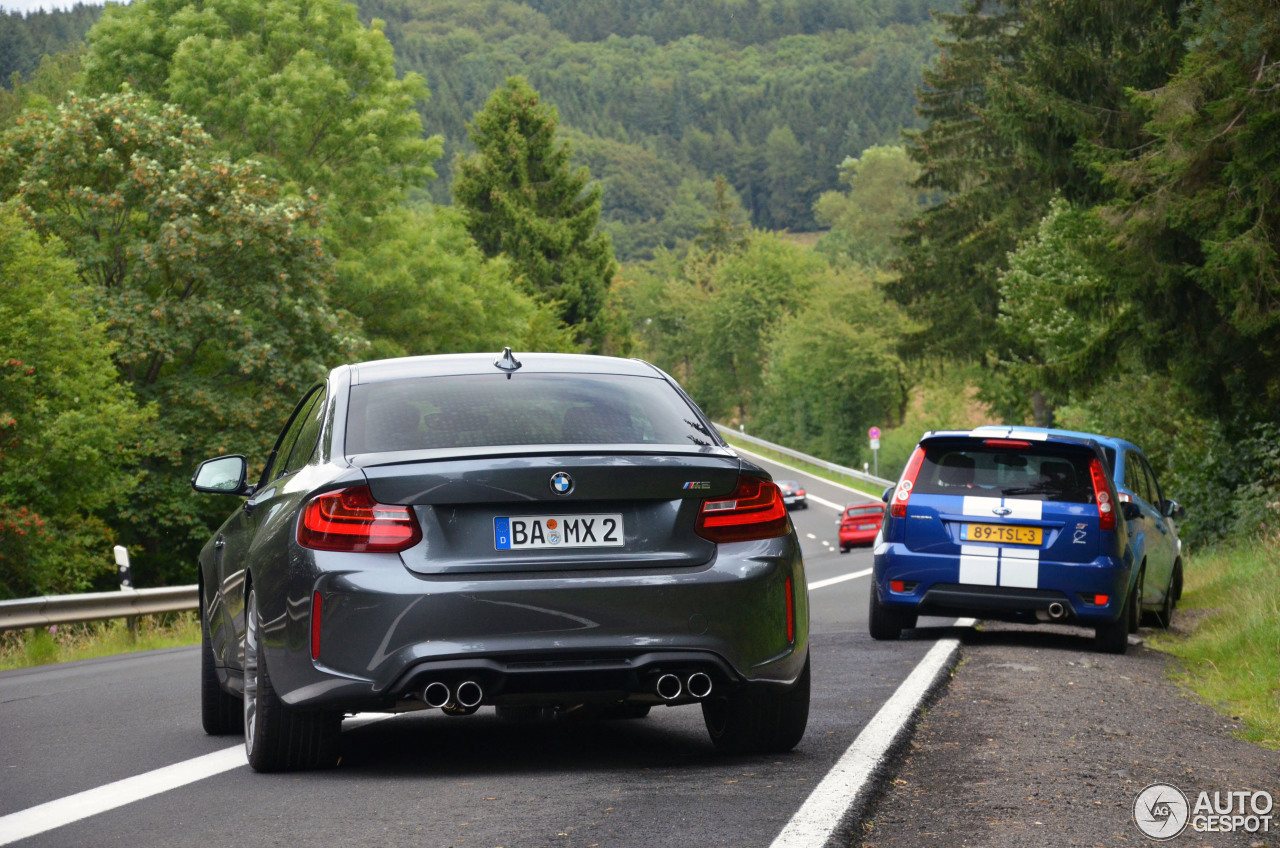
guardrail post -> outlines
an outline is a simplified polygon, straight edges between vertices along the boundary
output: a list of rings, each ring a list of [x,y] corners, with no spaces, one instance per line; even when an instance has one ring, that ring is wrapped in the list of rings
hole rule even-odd
[[[112,548],[118,569],[121,591],[133,589],[130,559],[127,549],[121,545],[117,545]],[[137,639],[137,616],[128,616],[126,620],[131,641]]]

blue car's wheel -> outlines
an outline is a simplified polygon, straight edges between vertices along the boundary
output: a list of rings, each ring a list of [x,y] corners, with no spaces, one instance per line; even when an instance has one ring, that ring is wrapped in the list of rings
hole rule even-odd
[[[917,622],[917,614],[887,607],[880,602],[874,584],[870,590],[869,612],[868,619],[869,632],[873,639],[884,641],[894,641],[899,639],[903,630],[914,628]]]

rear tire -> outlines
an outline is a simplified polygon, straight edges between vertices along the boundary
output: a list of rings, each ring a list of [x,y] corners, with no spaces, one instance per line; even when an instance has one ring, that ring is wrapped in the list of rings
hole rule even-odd
[[[202,633],[201,662],[201,714],[203,728],[208,735],[227,735],[241,732],[243,728],[243,707],[241,699],[225,692],[219,683],[207,620],[202,605],[199,611]]]
[[[1164,600],[1160,609],[1150,614],[1152,625],[1165,630],[1170,627],[1177,598],[1180,593],[1182,578],[1180,561],[1175,566],[1165,593]]]
[[[1135,588],[1126,599],[1125,606],[1116,620],[1099,625],[1095,629],[1095,648],[1098,652],[1122,655],[1127,652],[1128,646],[1129,627],[1132,617],[1132,610],[1135,605]]]
[[[249,763],[257,772],[327,768],[337,765],[342,713],[323,711],[308,712],[291,709],[277,696],[271,681],[260,639],[261,630],[255,589],[250,588],[246,606],[244,695],[243,700],[246,751]]]
[[[870,634],[873,639],[883,641],[894,641],[900,638],[903,630],[914,628],[918,617],[916,613],[889,608],[883,605],[879,600],[874,583],[870,589],[868,624]]]
[[[1134,634],[1138,632],[1142,617],[1142,603],[1145,593],[1145,564],[1139,574],[1137,582],[1134,588],[1134,595],[1130,602],[1128,612],[1128,633]]]
[[[720,752],[728,754],[785,753],[798,745],[806,729],[810,702],[810,663],[807,657],[802,673],[792,688],[782,693],[746,687],[724,696],[706,699],[702,703],[704,722],[713,743]]]

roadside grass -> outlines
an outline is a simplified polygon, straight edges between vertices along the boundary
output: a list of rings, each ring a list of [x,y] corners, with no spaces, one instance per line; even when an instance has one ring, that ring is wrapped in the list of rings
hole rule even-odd
[[[61,625],[0,633],[0,670],[5,670],[94,658],[132,652],[199,644],[201,636],[199,623],[195,611],[138,617],[136,637],[131,634],[124,619]]]
[[[1221,546],[1187,558],[1183,597],[1178,610],[1199,610],[1198,619],[1189,633],[1180,632],[1176,613],[1173,629],[1150,640],[1151,646],[1180,658],[1182,666],[1174,675],[1218,711],[1244,722],[1239,736],[1269,749],[1280,750],[1280,568],[1280,534]]]
[[[877,499],[881,496],[883,488],[850,476],[834,472],[759,446],[735,438],[732,431],[722,430],[721,435],[734,447],[760,455],[777,462],[791,466],[823,479],[853,488]]]

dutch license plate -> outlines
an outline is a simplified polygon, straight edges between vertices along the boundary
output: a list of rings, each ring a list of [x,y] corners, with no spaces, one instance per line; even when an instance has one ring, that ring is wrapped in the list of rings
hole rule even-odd
[[[875,529],[877,525],[873,524],[864,524],[858,525],[858,530],[866,530]]]
[[[977,541],[1007,544],[1041,545],[1042,541],[1042,528],[1035,527],[1008,525],[974,524],[963,524],[961,532],[961,539],[965,541]]]
[[[569,548],[615,546],[623,546],[623,523],[621,514],[589,514],[581,515],[494,517],[495,549],[500,550],[516,550],[546,548]]]

